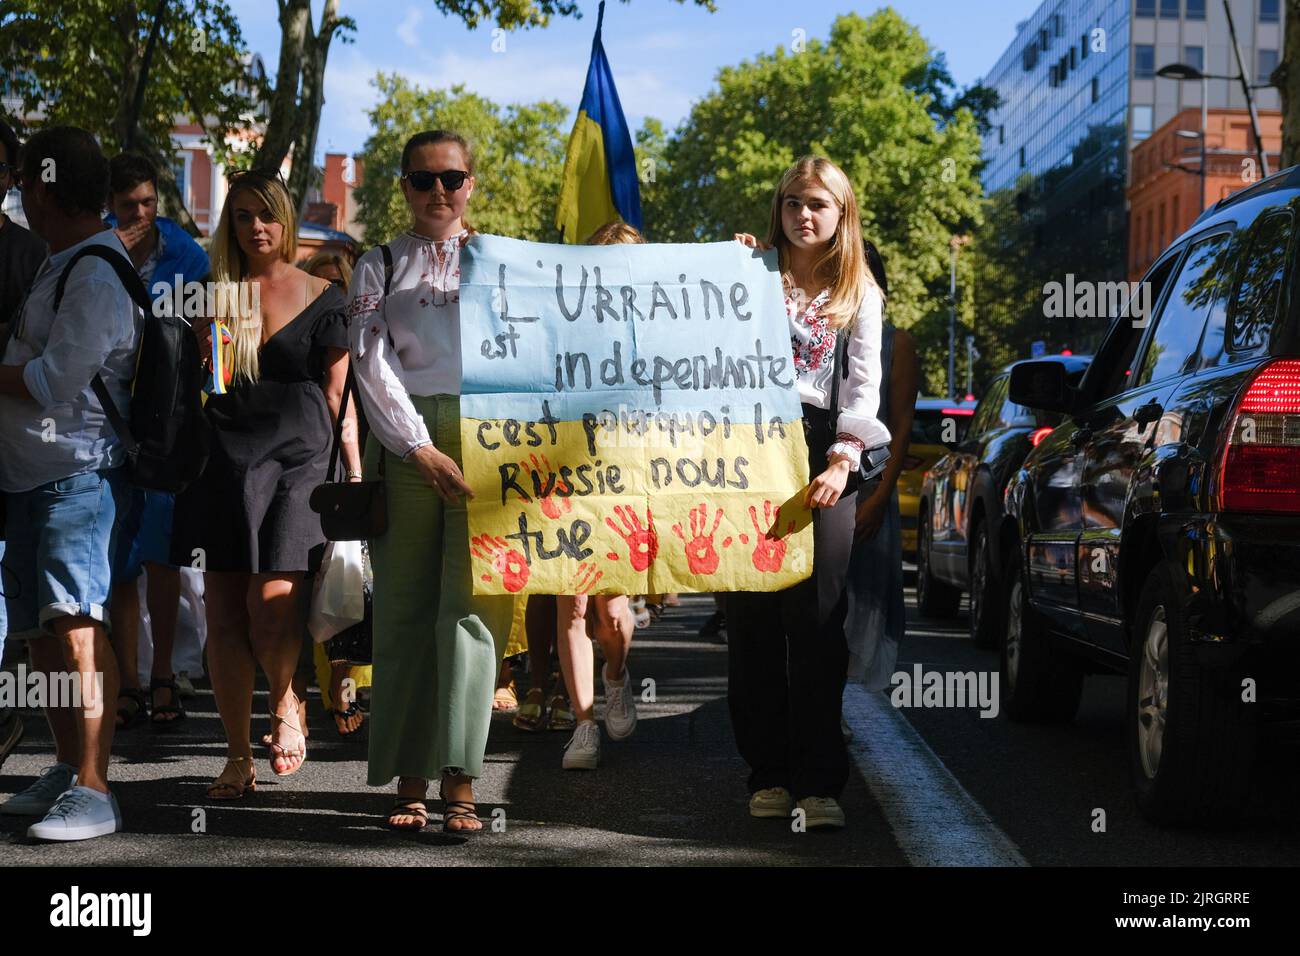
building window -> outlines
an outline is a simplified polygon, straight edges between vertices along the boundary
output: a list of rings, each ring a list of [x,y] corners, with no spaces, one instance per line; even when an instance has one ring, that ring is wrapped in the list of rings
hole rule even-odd
[[[188,169],[187,154],[183,152],[174,158],[172,165],[172,170],[176,183],[178,192],[182,202],[188,205],[187,186],[188,186],[186,174]]]
[[[1053,27],[1055,37],[1063,37],[1063,18],[1061,14],[1055,14],[1052,19]]]
[[[1019,150],[1019,164],[1020,168],[1024,168],[1026,165],[1025,147],[1021,146]]]
[[[1081,38],[1080,51],[1081,55],[1081,59],[1085,60],[1088,58],[1090,50],[1089,38],[1087,34],[1084,34]]]
[[[1050,49],[1050,42],[1051,38],[1048,30],[1044,29],[1040,31],[1040,47],[1043,52],[1045,52]]]
[[[1070,63],[1070,69],[1073,70],[1078,68],[1078,50],[1072,47],[1070,51],[1069,59]]]
[[[1094,103],[1098,102],[1099,98],[1099,78],[1093,77],[1091,81],[1091,102]]]
[[[1205,0],[1186,0],[1185,17],[1188,20],[1198,20],[1203,21],[1205,18]]]
[[[999,145],[1005,144],[1005,126],[1000,124],[999,128]]]
[[[1025,50],[1023,56],[1023,67],[1026,72],[1032,71],[1036,65],[1038,60],[1038,48],[1036,44],[1031,44]]]
[[[1155,4],[1156,0],[1137,0],[1136,5],[1136,16],[1141,17],[1155,17]]]
[[[1199,71],[1204,71],[1204,47],[1197,45],[1195,46],[1184,46],[1184,53],[1183,62]]]
[[[1258,49],[1257,54],[1257,63],[1258,71],[1256,83],[1269,83],[1271,75],[1278,65],[1278,51],[1274,49]]]
[[[1135,77],[1139,79],[1153,78],[1155,74],[1154,59],[1154,46],[1147,44],[1135,44]]]
[[[1152,131],[1153,109],[1151,105],[1134,105],[1132,109],[1132,134],[1134,139],[1146,139]]]
[[[1260,22],[1279,22],[1280,18],[1279,10],[1280,6],[1279,0],[1260,0],[1259,13],[1259,18]]]
[[[1160,0],[1160,18],[1167,19],[1178,19],[1180,15],[1179,0]]]

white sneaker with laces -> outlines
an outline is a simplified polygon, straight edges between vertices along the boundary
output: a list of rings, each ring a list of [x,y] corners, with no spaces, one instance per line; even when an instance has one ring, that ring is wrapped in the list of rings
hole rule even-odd
[[[602,670],[606,698],[605,717],[605,729],[612,740],[624,740],[634,732],[637,722],[635,699],[629,672],[625,666],[623,670],[622,681],[613,684],[607,675],[607,671]]]
[[[16,794],[0,806],[0,813],[8,815],[33,816],[44,816],[53,806],[61,794],[76,785],[76,768],[66,764],[57,763],[44,769],[38,779],[24,790]]]
[[[105,795],[86,787],[75,786],[61,794],[44,818],[28,828],[28,837],[36,839],[59,841],[72,841],[88,839],[112,833],[121,829],[121,814],[115,797],[110,793]]]
[[[600,752],[600,727],[593,721],[581,721],[576,725],[573,735],[566,744],[561,767],[566,770],[594,770],[598,767]]]
[[[773,787],[759,790],[752,794],[749,803],[749,812],[752,817],[761,818],[779,818],[790,817],[792,802],[791,793],[785,787]]]
[[[796,805],[805,812],[805,823],[808,828],[827,827],[834,827],[841,828],[845,826],[845,814],[836,799],[829,797],[813,797],[802,798]]]

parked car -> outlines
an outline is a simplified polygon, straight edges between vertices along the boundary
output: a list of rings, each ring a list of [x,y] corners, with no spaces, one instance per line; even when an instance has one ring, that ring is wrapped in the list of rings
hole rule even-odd
[[[956,448],[939,459],[927,472],[920,492],[917,594],[918,610],[924,616],[951,617],[957,613],[963,591],[970,592],[969,630],[977,646],[992,647],[999,635],[1001,569],[990,543],[990,528],[995,532],[1002,517],[1002,502],[1006,484],[1030,451],[1060,423],[1061,414],[1030,409],[1012,402],[1007,391],[1014,362],[994,378],[971,418],[966,435]],[[1061,356],[1070,384],[1077,385],[1091,358],[1084,356]]]
[[[1296,294],[1300,166],[1283,171],[1217,203],[1163,253],[1145,275],[1152,310],[1115,319],[1078,387],[1070,386],[1068,363],[1058,359],[1020,363],[1011,372],[1009,395],[1015,403],[1062,413],[1066,420],[1034,448],[1008,485],[998,540],[1007,571],[1007,621],[1002,652],[1002,707],[1013,719],[1067,721],[1075,715],[1085,673],[1126,673],[1128,765],[1140,810],[1151,820],[1174,824],[1224,816],[1243,805],[1261,720],[1294,714],[1300,697],[1300,295]]]
[[[897,484],[899,499],[902,553],[906,559],[915,560],[917,548],[917,522],[920,492],[925,472],[954,445],[961,442],[977,405],[975,401],[927,397],[918,397],[916,404],[909,443]]]

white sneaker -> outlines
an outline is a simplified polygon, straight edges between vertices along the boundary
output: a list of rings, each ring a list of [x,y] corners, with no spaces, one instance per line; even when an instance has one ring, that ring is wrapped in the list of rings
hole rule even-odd
[[[797,806],[805,812],[805,823],[808,828],[825,827],[844,827],[846,822],[843,810],[834,798],[826,797],[808,797],[798,801]]]
[[[573,735],[566,744],[561,767],[566,770],[594,770],[598,767],[600,752],[600,727],[593,721],[581,721],[576,725]]]
[[[622,681],[616,684],[610,682],[606,671],[602,670],[606,700],[605,713],[605,729],[612,740],[624,740],[634,732],[637,722],[634,690],[631,686],[630,675],[625,665],[623,670]]]
[[[761,818],[776,818],[789,817],[791,811],[792,799],[790,792],[784,787],[774,787],[759,790],[752,794],[749,803],[749,812],[752,817]]]
[[[61,795],[76,785],[76,768],[66,764],[57,763],[44,769],[36,781],[24,790],[16,794],[0,806],[0,813],[9,815],[32,816],[43,816],[47,814]]]
[[[105,796],[87,787],[75,786],[60,795],[43,820],[28,827],[28,837],[36,839],[59,841],[72,841],[88,839],[112,833],[121,829],[121,814],[115,797],[110,793]]]

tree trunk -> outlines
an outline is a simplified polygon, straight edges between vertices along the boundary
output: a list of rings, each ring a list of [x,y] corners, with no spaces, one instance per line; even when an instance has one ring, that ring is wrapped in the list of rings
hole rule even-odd
[[[125,139],[122,142],[123,150],[130,151],[135,147],[139,118],[143,104],[154,53],[160,37],[165,19],[168,0],[159,0],[155,12],[151,29],[140,64],[129,113]]]
[[[1282,145],[1281,166],[1285,168],[1300,163],[1300,0],[1287,0],[1283,60],[1270,79],[1280,89],[1282,105]]]
[[[121,78],[121,90],[135,90],[141,79],[141,55],[136,43],[138,23],[138,12],[135,2],[124,2],[111,25],[119,36],[123,51],[123,70]],[[123,147],[132,137],[132,128],[139,116],[132,117],[132,99],[122,95],[118,101],[118,107],[111,125],[112,132],[116,145]]]
[[[337,0],[326,0],[319,31],[305,43],[302,64],[302,92],[300,100],[299,113],[303,120],[300,125],[293,149],[294,160],[288,185],[298,213],[302,214],[307,191],[314,183],[314,157],[320,118],[324,103],[324,76],[329,50],[336,27]]]

